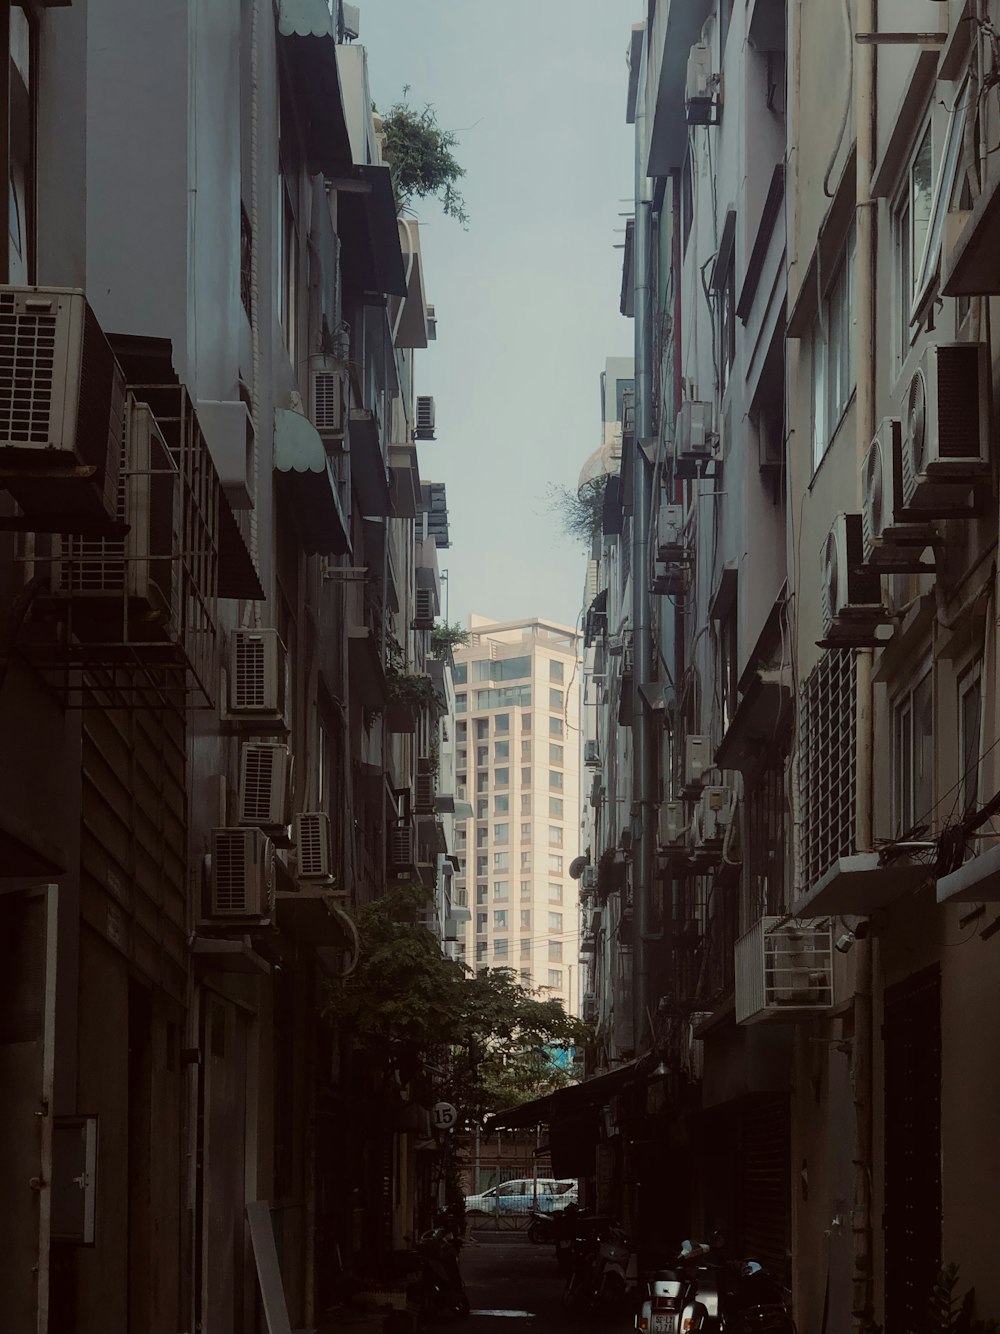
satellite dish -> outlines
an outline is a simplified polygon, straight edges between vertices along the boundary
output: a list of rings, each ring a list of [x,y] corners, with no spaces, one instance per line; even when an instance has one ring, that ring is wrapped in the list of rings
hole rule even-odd
[[[582,855],[577,857],[570,863],[569,870],[569,876],[575,880],[579,880],[582,875],[584,869],[589,863],[588,856]]]

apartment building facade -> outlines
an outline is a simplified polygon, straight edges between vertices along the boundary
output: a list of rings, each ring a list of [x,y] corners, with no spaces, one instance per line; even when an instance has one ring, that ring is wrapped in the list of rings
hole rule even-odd
[[[636,212],[626,235],[621,310],[635,322],[634,400],[625,410],[621,467],[607,481],[598,585],[585,616],[585,699],[594,699],[591,873],[584,874],[597,940],[585,985],[597,1013],[589,1167],[598,1193],[627,1216],[641,1239],[723,1230],[736,1250],[757,1253],[787,1277],[800,1329],[922,1328],[939,1268],[957,1262],[959,1296],[974,1287],[974,1318],[996,1319],[1000,1304],[990,1253],[998,1235],[987,1183],[996,1149],[983,1115],[994,1099],[989,1051],[997,1030],[993,811],[996,804],[996,357],[991,341],[994,230],[997,7],[927,0],[904,4],[798,5],[766,0],[655,0],[631,33],[628,116],[636,125]],[[649,1196],[659,1191],[671,1217],[657,1220]]]
[[[20,1330],[256,1330],[270,1254],[293,1326],[312,1326],[345,1271],[412,1234],[429,1172],[415,1146],[426,1126],[405,1085],[353,1060],[349,1038],[324,1019],[325,985],[356,959],[355,913],[396,875],[421,880],[443,900],[451,867],[431,771],[449,692],[446,664],[430,665],[430,631],[441,604],[436,535],[444,490],[420,484],[417,440],[433,438],[433,403],[417,411],[413,363],[435,329],[419,262],[419,224],[398,220],[352,8],[317,0],[234,0],[212,4],[27,3],[3,6],[2,156],[11,182],[9,232],[0,263],[0,594],[3,604],[0,815],[0,1109],[4,1247],[0,1272],[7,1324]]]
[[[471,806],[471,816],[456,828],[456,852],[461,863],[455,884],[459,902],[471,916],[460,938],[458,954],[472,967],[504,967],[516,970],[523,984],[562,1002],[568,1014],[579,1014],[579,909],[571,868],[579,853],[580,714],[576,632],[572,628],[540,619],[498,623],[473,613],[468,623],[469,643],[454,652],[456,796]]]

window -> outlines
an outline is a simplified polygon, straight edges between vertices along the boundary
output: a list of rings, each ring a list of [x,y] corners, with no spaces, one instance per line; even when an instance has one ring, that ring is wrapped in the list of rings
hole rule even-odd
[[[485,826],[477,826],[476,833],[476,848],[485,848],[488,844],[488,828]]]
[[[549,969],[547,974],[548,978],[548,987],[561,990],[562,986],[562,974],[560,969]]]
[[[485,767],[488,765],[489,749],[486,745],[476,746],[476,762],[478,767]]]
[[[892,220],[897,307],[895,325],[897,359],[901,362],[911,347],[916,333],[916,326],[911,326],[910,316],[931,215],[933,168],[933,144],[931,123],[928,119],[907,168],[903,185],[895,203]]]
[[[525,930],[530,930],[531,926],[531,909],[522,909],[520,912],[520,927]]]
[[[560,738],[564,737],[564,726],[563,719],[559,717],[549,717],[549,737]]]
[[[505,659],[486,659],[478,660],[473,663],[473,680],[477,682],[494,682],[529,677],[531,673],[531,656],[518,656]]]
[[[564,808],[563,798],[553,797],[549,797],[549,813],[550,817],[559,818],[563,818]]]
[[[532,982],[532,974],[531,970],[522,969],[520,973],[520,979],[523,986],[530,987]],[[528,950],[524,952],[523,947],[526,942],[522,942],[522,953],[528,953],[530,956],[530,944]]]
[[[455,760],[457,769],[464,770],[467,765],[467,749],[459,746],[456,750]]]
[[[468,891],[464,888],[458,888],[456,891],[456,897],[455,901],[457,906],[462,907],[468,907]]]
[[[527,713],[521,715],[521,733],[531,733],[531,715]]]
[[[455,694],[455,707],[456,713],[465,713],[467,709],[467,694],[463,692]]]
[[[521,798],[521,806],[520,811],[521,815],[530,815],[532,812],[532,799],[530,793],[522,793]]]
[[[494,719],[494,731],[498,734],[504,734],[509,732],[509,714],[497,714]]]
[[[486,819],[488,816],[488,797],[482,797],[476,799],[476,819]]]
[[[562,913],[556,912],[549,912],[548,917],[548,927],[549,931],[557,932],[561,932],[563,928],[563,917]]]
[[[505,931],[508,927],[508,912],[505,908],[498,910],[494,910],[493,919],[493,925],[495,930],[501,929]]]
[[[494,770],[494,786],[504,788],[509,786],[509,767],[501,767]]]
[[[505,815],[509,813],[509,796],[506,794],[499,794],[494,796],[494,814],[503,814]]]
[[[481,855],[476,857],[476,873],[477,877],[481,877],[487,875],[488,863],[488,857],[484,855]]]
[[[550,846],[563,847],[563,830],[561,826],[550,825],[548,828],[548,840]]]
[[[552,682],[561,683],[564,679],[564,665],[561,660],[551,659],[549,662],[549,680]]]
[[[488,913],[484,912],[477,912],[476,917],[476,930],[477,934],[486,934],[488,925]]]
[[[489,733],[489,720],[485,718],[478,718],[474,720],[475,732],[475,740],[487,740]]]
[[[456,775],[456,783],[463,788],[467,785],[467,772],[459,770]]]
[[[493,881],[493,896],[495,900],[506,901],[509,899],[509,881]]]
[[[893,832],[896,837],[907,834],[916,823],[932,823],[933,803],[933,702],[932,673],[928,669],[917,683],[896,701],[893,708],[893,802]]]
[[[549,962],[562,962],[562,942],[558,940],[549,940],[547,945]]]
[[[488,946],[488,942],[484,941],[476,941],[476,962],[479,963],[483,961],[486,957]]]
[[[493,867],[494,871],[503,870],[505,871],[509,869],[509,854],[506,852],[493,852]]]
[[[9,283],[25,286],[35,281],[34,248],[35,220],[34,214],[35,146],[35,106],[37,90],[33,85],[34,46],[36,25],[16,3],[9,10],[9,107],[0,108],[0,113],[7,122],[9,138],[8,249]]]
[[[476,901],[477,905],[483,905],[487,903],[488,899],[488,886],[485,884],[477,884],[476,889]]]
[[[550,789],[558,790],[562,790],[563,786],[563,776],[561,772],[554,770],[549,770],[549,785]]]
[[[456,725],[456,742],[463,743],[467,741],[468,731],[468,725],[467,721],[459,721]]]
[[[504,822],[494,824],[493,831],[494,841],[498,843],[506,843],[509,839],[509,824]]]
[[[548,886],[548,901],[562,904],[563,898],[563,890],[561,884],[550,882]]]
[[[530,822],[520,824],[520,838],[522,842],[530,842],[531,838],[531,826]]]
[[[510,745],[509,741],[496,741],[494,744],[494,760],[505,760],[509,759],[509,753]]]
[[[736,325],[735,260],[734,247],[731,248],[730,256],[715,295],[716,301],[717,349],[719,360],[719,372],[720,396],[724,395],[730,379],[735,358],[736,344]]]
[[[856,382],[855,352],[856,344],[856,304],[854,295],[855,241],[853,228],[822,304],[822,315],[814,322],[812,368],[814,469],[818,467],[852,397]]]
[[[977,662],[960,677],[958,685],[959,756],[960,770],[959,777],[961,810],[967,814],[976,809],[978,798],[979,757],[980,751],[980,724],[982,693],[981,688],[981,664]]]
[[[298,237],[290,192],[283,176],[279,176],[278,224],[279,228],[277,251],[281,265],[278,299],[278,316],[285,335],[286,347],[293,367],[297,367],[298,361],[297,337],[298,329],[299,251]]]
[[[520,943],[520,954],[522,959],[531,957],[531,942],[530,938],[521,938]],[[530,981],[530,973],[526,973],[522,972],[521,977],[523,981]]]
[[[520,855],[520,868],[522,871],[527,871],[531,869],[531,851],[522,851]]]
[[[521,767],[521,785],[528,788],[531,784],[531,767]]]
[[[562,765],[564,761],[563,757],[564,753],[562,745],[554,744],[549,744],[549,763]]]
[[[520,897],[522,901],[531,899],[531,884],[530,880],[522,880],[520,883]]]
[[[468,679],[468,667],[466,663],[459,663],[455,662],[452,667],[452,680],[455,685],[463,685],[467,683]]]
[[[549,709],[552,710],[562,711],[564,707],[564,692],[560,689],[554,688],[550,688],[549,693]]]
[[[531,757],[531,744],[530,740],[522,740],[521,745],[521,757],[522,761],[530,761]]]
[[[494,940],[494,959],[506,959],[508,956],[508,940],[505,938]]]
[[[477,793],[483,793],[487,792],[489,783],[489,776],[486,770],[477,773],[476,780],[476,789]]]
[[[561,855],[549,853],[548,858],[548,868],[550,872],[555,872],[561,874],[563,871],[563,858]]]

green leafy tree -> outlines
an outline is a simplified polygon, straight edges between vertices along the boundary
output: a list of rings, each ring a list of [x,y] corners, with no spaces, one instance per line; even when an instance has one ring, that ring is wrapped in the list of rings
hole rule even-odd
[[[457,648],[465,647],[469,644],[470,634],[459,622],[451,623],[445,621],[434,625],[431,631],[430,644],[432,656],[438,659],[444,659]]]
[[[390,169],[399,210],[407,209],[415,199],[438,198],[445,214],[466,227],[468,220],[464,199],[455,184],[466,174],[452,151],[457,143],[457,135],[438,126],[436,110],[429,103],[421,109],[413,108],[405,99],[410,88],[404,86],[402,98],[382,113],[383,131],[386,137],[385,152]]]
[[[571,1077],[551,1059],[551,1048],[584,1042],[590,1029],[565,1013],[559,1001],[543,1000],[520,985],[513,969],[488,969],[473,975],[464,964],[443,957],[436,937],[423,923],[430,897],[422,885],[398,885],[357,914],[361,954],[355,971],[328,984],[326,1011],[358,1047],[387,1061],[419,1062],[436,1072],[437,1091],[457,1104],[466,1119],[476,1120],[562,1085]]]

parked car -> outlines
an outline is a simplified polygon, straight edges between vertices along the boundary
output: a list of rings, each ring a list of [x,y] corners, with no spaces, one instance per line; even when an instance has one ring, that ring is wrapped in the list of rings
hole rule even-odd
[[[465,1215],[506,1214],[528,1214],[534,1211],[549,1212],[563,1208],[576,1201],[577,1183],[575,1179],[521,1178],[502,1183],[478,1194],[465,1197]]]

